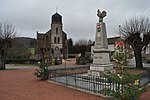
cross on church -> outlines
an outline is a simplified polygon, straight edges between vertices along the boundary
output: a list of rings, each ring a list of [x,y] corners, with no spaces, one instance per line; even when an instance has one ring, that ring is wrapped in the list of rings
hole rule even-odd
[[[56,12],[58,12],[58,8],[56,6]]]

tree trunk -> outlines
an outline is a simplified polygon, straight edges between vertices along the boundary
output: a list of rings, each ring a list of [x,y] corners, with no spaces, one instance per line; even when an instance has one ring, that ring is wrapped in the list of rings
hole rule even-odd
[[[3,62],[0,56],[0,69],[4,69],[3,64]]]
[[[2,50],[0,56],[0,69],[5,69],[5,57],[6,59],[5,54],[4,50]]]
[[[5,64],[4,59],[1,59],[0,62],[0,69],[5,69]]]
[[[143,68],[142,60],[142,56],[141,53],[142,49],[140,49],[136,48],[135,50],[134,48],[134,53],[136,64],[136,68],[141,69]]]

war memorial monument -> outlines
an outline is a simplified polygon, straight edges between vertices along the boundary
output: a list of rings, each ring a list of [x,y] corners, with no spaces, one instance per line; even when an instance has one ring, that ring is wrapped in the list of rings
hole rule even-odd
[[[110,50],[108,48],[108,43],[107,39],[106,26],[104,22],[103,23],[103,19],[107,14],[107,12],[106,11],[102,11],[102,13],[98,8],[97,15],[99,17],[99,21],[96,25],[96,29],[95,42],[93,53],[94,53],[93,62],[90,66],[90,70],[88,72],[89,75],[100,76],[100,73],[104,71],[112,70],[113,68],[113,64],[110,63],[110,56],[109,54]]]

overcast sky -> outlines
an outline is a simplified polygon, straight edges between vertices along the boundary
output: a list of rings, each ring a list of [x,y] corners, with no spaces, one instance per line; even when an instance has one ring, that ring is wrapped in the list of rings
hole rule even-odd
[[[150,14],[150,0],[0,0],[0,22],[2,22],[7,21],[11,23],[15,26],[17,31],[22,34],[19,36],[25,37],[29,37],[36,38],[36,33],[37,31],[41,32],[45,32],[49,30],[50,28],[51,21],[51,17],[55,12],[56,14],[56,6],[58,9],[58,13],[62,15],[63,19],[63,30],[68,34],[68,38],[72,38],[75,42],[76,41],[80,39],[89,39],[94,40],[95,36],[96,28],[96,24],[98,21],[97,13],[97,9],[103,10],[107,11],[107,15],[104,19],[105,24],[106,22],[107,36],[110,37],[117,36],[118,30],[118,26],[124,23],[124,21],[134,15],[144,15],[149,16]]]

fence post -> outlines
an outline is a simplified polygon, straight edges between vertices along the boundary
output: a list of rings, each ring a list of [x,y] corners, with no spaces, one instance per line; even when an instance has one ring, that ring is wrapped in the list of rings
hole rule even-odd
[[[75,89],[76,87],[76,72],[75,74]]]

